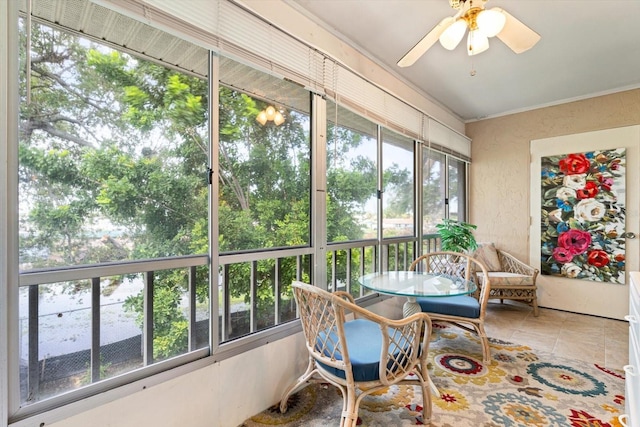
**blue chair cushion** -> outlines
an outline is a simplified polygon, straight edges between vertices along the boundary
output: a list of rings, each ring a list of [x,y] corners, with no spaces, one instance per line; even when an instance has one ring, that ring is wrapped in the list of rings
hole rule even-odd
[[[363,381],[374,381],[379,379],[379,371],[380,357],[382,345],[382,334],[378,323],[365,319],[356,319],[351,321],[345,322],[344,327],[346,341],[353,370],[354,380],[358,382]],[[319,362],[322,368],[334,375],[346,380],[345,372],[342,370]],[[337,337],[334,332],[331,332],[332,337],[329,341],[337,344],[339,342]],[[325,338],[321,335],[318,340]],[[339,354],[336,358],[340,360]],[[331,351],[327,349],[327,354]],[[409,346],[408,341],[405,345]]]
[[[423,312],[450,315],[469,318],[478,318],[480,315],[480,304],[474,297],[463,295],[462,296],[442,297],[419,297],[417,300]]]

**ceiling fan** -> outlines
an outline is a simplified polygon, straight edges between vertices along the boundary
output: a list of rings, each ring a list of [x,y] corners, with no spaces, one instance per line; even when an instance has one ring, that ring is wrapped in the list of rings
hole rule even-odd
[[[447,50],[453,50],[459,44],[468,28],[467,52],[470,56],[478,54],[488,49],[489,45],[488,38],[496,36],[517,54],[524,52],[534,46],[540,39],[540,35],[504,10],[497,7],[485,10],[484,5],[488,0],[449,0],[450,7],[459,11],[453,16],[446,17],[398,61],[397,65],[401,67],[411,66],[418,59],[438,40]]]

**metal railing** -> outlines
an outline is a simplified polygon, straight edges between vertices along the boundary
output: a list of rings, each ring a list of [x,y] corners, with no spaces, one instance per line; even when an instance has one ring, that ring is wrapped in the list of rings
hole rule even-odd
[[[20,275],[20,285],[27,293],[24,321],[26,325],[26,357],[21,368],[21,401],[26,405],[105,379],[104,368],[115,360],[104,357],[106,353],[120,356],[119,363],[130,356],[135,362],[128,365],[131,370],[156,364],[167,358],[154,357],[155,339],[163,339],[154,330],[154,324],[163,314],[154,310],[158,287],[162,285],[161,274],[174,273],[184,274],[186,284],[182,295],[187,332],[186,344],[177,355],[183,363],[208,355],[210,312],[201,320],[197,320],[197,268],[209,268],[209,258],[205,255],[161,259],[119,262],[96,265],[23,271]],[[238,254],[220,254],[219,259],[218,286],[219,298],[208,297],[218,301],[219,328],[217,335],[219,344],[233,340],[289,322],[298,316],[290,287],[291,280],[311,280],[313,276],[313,248],[295,248]],[[334,243],[327,245],[326,265],[328,290],[346,290],[356,297],[366,296],[367,292],[358,282],[360,276],[383,269],[385,271],[406,270],[415,257],[417,238],[386,239],[381,246],[374,240]],[[86,282],[91,304],[83,309],[90,313],[90,334],[89,347],[49,360],[40,352],[42,320],[40,307],[45,291],[44,285],[59,284],[74,284]],[[101,283],[108,278],[126,276],[141,278],[142,309],[137,316],[142,319],[140,335],[108,344],[102,342],[102,328]],[[45,392],[41,386],[52,378],[58,381],[65,376],[64,372],[51,373],[56,368],[70,370],[69,375],[84,378],[82,383]],[[425,235],[422,240],[423,252],[437,250],[439,243],[436,235]],[[70,369],[69,357],[78,357],[81,371]],[[126,367],[116,375],[127,373]],[[217,287],[211,286],[209,292],[215,291]],[[130,351],[124,349],[125,342]]]

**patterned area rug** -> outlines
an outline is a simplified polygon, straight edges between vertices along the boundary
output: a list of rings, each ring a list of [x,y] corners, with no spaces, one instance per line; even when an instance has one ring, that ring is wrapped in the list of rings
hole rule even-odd
[[[527,346],[491,339],[491,360],[488,365],[483,364],[480,343],[474,335],[453,327],[434,323],[434,332],[430,350],[430,374],[442,397],[433,397],[433,412],[431,425],[435,427],[569,426],[578,427],[609,427],[622,426],[616,417],[624,412],[624,371],[612,371],[597,365],[556,357],[552,354],[533,350]],[[276,405],[245,421],[240,427],[280,426],[285,427],[339,425],[342,402],[341,394],[336,387],[326,384],[312,384],[291,397],[288,411],[282,415]],[[412,386],[393,386],[378,395],[365,398],[360,406],[358,426],[384,427],[422,425],[420,388]]]

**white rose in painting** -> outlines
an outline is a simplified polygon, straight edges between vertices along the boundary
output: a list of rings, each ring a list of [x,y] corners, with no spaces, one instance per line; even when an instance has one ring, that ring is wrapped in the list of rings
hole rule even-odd
[[[568,175],[563,178],[563,186],[568,187],[575,190],[583,189],[586,184],[586,174],[576,174],[574,175]]]
[[[562,266],[561,271],[563,275],[569,278],[576,278],[581,271],[583,271],[581,267],[574,263],[567,263]]]
[[[548,217],[549,221],[554,223],[558,223],[562,222],[562,211],[561,209],[557,209],[548,213]]]
[[[560,199],[561,200],[566,201],[570,198],[576,198],[576,192],[574,189],[567,187],[560,187],[556,192],[556,198]]]
[[[587,221],[591,222],[594,221],[599,221],[603,217],[606,212],[605,206],[600,202],[594,199],[584,199],[575,205],[574,210],[574,216],[577,220],[581,222]]]

